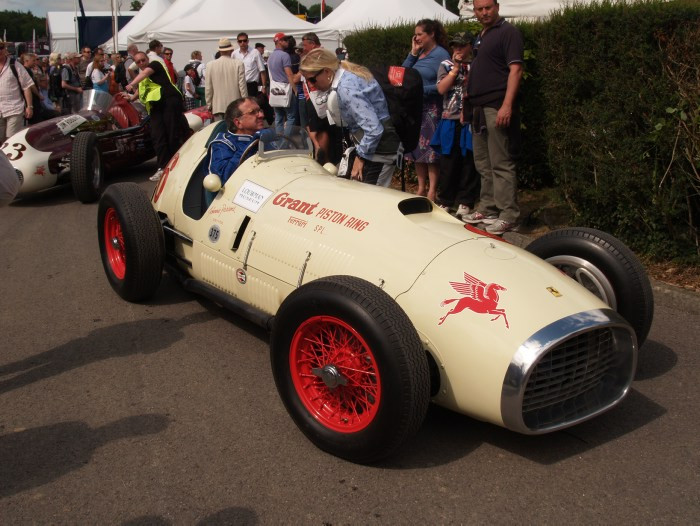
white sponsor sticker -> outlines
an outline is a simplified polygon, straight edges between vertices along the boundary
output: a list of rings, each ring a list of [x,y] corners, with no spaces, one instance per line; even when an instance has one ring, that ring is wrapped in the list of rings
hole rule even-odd
[[[248,180],[247,179],[239,189],[233,201],[236,204],[252,212],[257,212],[267,199],[272,195],[272,191]]]
[[[69,134],[73,130],[82,124],[88,121],[80,115],[75,114],[67,117],[61,120],[56,124],[60,131],[65,135]]]

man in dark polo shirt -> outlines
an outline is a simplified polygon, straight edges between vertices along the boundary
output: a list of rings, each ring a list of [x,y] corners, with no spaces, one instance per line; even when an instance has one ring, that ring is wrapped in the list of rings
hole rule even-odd
[[[500,235],[516,227],[520,213],[517,201],[517,181],[514,157],[519,145],[519,132],[520,122],[517,96],[522,75],[524,47],[522,36],[519,31],[499,15],[499,5],[497,0],[473,0],[474,13],[483,27],[475,42],[473,59],[467,87],[469,102],[473,108],[473,144],[475,165],[481,176],[480,202],[476,210],[462,219],[469,223],[483,223],[489,233]]]

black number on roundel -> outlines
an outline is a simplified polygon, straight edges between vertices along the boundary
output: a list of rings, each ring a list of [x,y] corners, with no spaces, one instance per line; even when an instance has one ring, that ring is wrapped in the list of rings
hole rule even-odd
[[[217,226],[214,226],[210,227],[208,235],[211,242],[215,242],[218,241],[220,235],[220,231],[218,227]]]

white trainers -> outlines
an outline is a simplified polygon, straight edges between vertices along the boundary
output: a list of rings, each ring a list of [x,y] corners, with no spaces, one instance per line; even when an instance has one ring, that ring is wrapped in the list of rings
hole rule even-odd
[[[495,223],[498,219],[498,215],[485,215],[478,211],[475,211],[462,217],[462,221],[467,223],[474,224],[482,223],[487,225],[491,225]]]
[[[159,168],[155,173],[155,174],[150,177],[149,180],[155,182],[159,181],[163,173],[163,170]]]
[[[469,206],[461,204],[460,204],[455,214],[455,216],[459,219],[464,221],[464,219],[463,218],[469,214],[471,210]]]
[[[506,232],[511,231],[515,229],[516,225],[515,223],[510,223],[500,219],[496,219],[494,223],[490,224],[485,228],[486,232],[496,235],[501,235]]]

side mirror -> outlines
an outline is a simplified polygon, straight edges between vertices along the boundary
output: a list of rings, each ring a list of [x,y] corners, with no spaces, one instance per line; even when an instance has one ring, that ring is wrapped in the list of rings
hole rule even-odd
[[[336,176],[337,176],[338,172],[338,170],[337,166],[332,163],[328,162],[323,165],[323,169],[330,173],[331,175]]]
[[[214,193],[219,191],[222,187],[222,183],[220,178],[217,174],[210,173],[204,178],[203,183],[204,188],[209,191]]]

